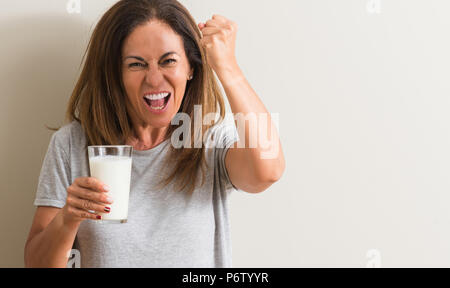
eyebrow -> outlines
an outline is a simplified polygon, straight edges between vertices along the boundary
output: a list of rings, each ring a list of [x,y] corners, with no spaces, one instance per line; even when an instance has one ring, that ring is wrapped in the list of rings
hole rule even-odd
[[[131,58],[133,58],[143,62],[148,62],[145,59],[139,56],[135,56],[132,55],[125,57],[124,60]],[[160,57],[160,60],[168,56],[173,54],[177,54],[176,52],[170,51],[172,52],[168,52],[164,54]]]

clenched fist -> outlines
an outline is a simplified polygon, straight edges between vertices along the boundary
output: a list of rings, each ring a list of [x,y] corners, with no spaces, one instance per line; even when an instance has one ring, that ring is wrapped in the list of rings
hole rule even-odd
[[[237,24],[220,15],[213,15],[212,18],[205,23],[199,23],[198,26],[202,34],[201,42],[206,51],[206,55],[211,68],[218,74],[222,72],[230,72],[238,67],[235,55],[235,46],[237,30]]]

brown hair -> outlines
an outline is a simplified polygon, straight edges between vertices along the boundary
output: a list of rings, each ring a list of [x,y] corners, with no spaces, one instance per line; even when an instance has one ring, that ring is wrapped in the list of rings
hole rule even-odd
[[[123,145],[133,132],[132,122],[126,108],[126,94],[122,79],[122,47],[126,38],[138,26],[152,20],[158,20],[169,25],[183,39],[184,47],[190,66],[194,69],[193,79],[187,83],[185,94],[179,111],[189,115],[190,119],[194,119],[194,105],[201,105],[203,115],[220,112],[220,117],[219,121],[223,119],[225,111],[223,98],[212,70],[208,64],[204,49],[200,43],[201,35],[195,21],[186,8],[176,0],[120,0],[104,14],[98,23],[92,35],[83,59],[85,64],[69,101],[66,117],[68,121],[78,121],[82,126],[86,135],[88,145]],[[175,179],[175,188],[181,191],[186,188],[190,195],[195,188],[199,169],[202,173],[202,186],[205,179],[205,148],[186,148],[176,149],[170,144],[171,148],[167,160],[173,169],[167,178],[160,183],[165,186]],[[191,147],[194,147],[194,121],[191,121]],[[165,137],[170,138],[176,127],[171,124]],[[201,134],[203,139],[204,134],[212,125],[204,125]]]

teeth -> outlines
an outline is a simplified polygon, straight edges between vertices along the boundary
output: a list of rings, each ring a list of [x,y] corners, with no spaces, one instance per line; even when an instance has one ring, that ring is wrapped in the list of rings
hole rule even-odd
[[[162,99],[168,96],[170,94],[168,93],[162,93],[158,94],[149,94],[144,96],[146,99],[151,100],[157,100]]]

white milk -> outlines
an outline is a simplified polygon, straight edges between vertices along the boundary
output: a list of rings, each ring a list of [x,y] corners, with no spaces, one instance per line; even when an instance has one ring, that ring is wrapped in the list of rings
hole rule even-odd
[[[110,187],[110,191],[108,193],[112,198],[114,202],[108,206],[111,208],[110,213],[102,213],[102,220],[126,220],[128,215],[128,207],[130,187],[130,183],[132,162],[132,158],[121,156],[97,156],[89,159],[89,161],[91,176],[98,179]]]

